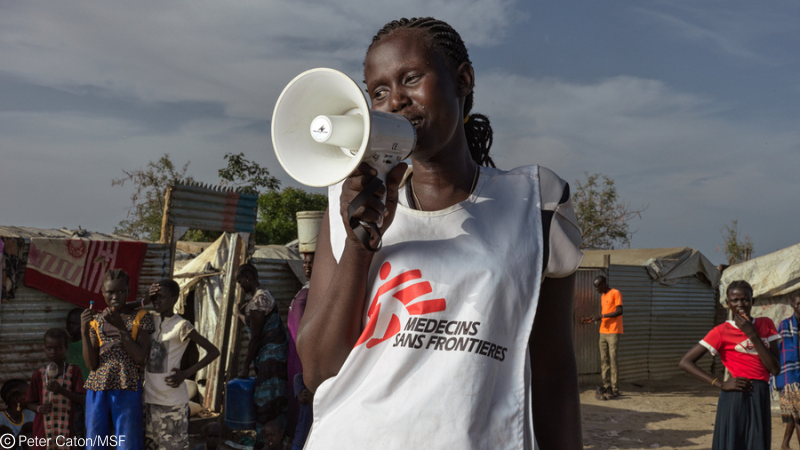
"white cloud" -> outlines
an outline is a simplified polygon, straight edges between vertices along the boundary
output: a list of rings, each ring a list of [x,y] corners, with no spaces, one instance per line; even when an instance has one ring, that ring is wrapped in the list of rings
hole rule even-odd
[[[584,179],[584,172],[605,174],[616,180],[621,197],[635,206],[649,205],[641,222],[635,221],[632,228],[641,230],[634,236],[634,245],[655,246],[692,246],[706,250],[719,239],[719,229],[734,217],[745,223],[752,218],[774,215],[774,206],[796,203],[793,185],[795,168],[800,167],[799,132],[767,128],[761,125],[736,122],[726,118],[727,107],[711,99],[673,89],[656,80],[618,77],[591,84],[578,85],[555,80],[539,80],[501,73],[479,76],[475,110],[490,115],[495,133],[494,157],[499,166],[506,168],[535,163],[550,167],[569,181]],[[774,235],[757,236],[765,242],[788,237],[785,229],[773,230]],[[686,227],[695,227],[696,231],[686,240]],[[776,228],[753,223],[752,229]]]
[[[2,69],[16,76],[48,86],[73,86],[94,85],[147,101],[207,100],[224,102],[231,114],[267,118],[282,87],[295,75],[311,67],[328,66],[345,70],[360,81],[361,61],[372,36],[386,21],[406,15],[436,15],[461,30],[470,45],[485,46],[496,44],[512,21],[520,17],[512,0],[425,1],[417,0],[402,3],[359,0],[350,2],[279,0],[267,2],[248,1],[231,3],[211,1],[156,2],[152,1],[113,3],[97,1],[43,3],[36,0],[0,10],[0,55],[4,61],[15,61]]]

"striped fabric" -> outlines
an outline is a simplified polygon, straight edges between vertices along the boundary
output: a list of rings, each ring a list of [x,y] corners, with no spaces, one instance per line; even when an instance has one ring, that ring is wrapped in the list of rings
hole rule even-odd
[[[102,291],[102,278],[109,269],[124,269],[131,279],[128,301],[135,301],[138,287],[138,280],[147,249],[147,244],[143,242],[73,239],[32,238],[24,278],[24,285],[37,289],[82,307],[89,307],[89,302],[93,301],[97,310],[103,310],[106,306]]]
[[[782,339],[780,347],[780,356],[781,372],[775,379],[778,390],[789,384],[800,382],[800,357],[798,341],[799,337],[798,322],[796,316],[792,316],[782,321],[779,328],[779,333]]]

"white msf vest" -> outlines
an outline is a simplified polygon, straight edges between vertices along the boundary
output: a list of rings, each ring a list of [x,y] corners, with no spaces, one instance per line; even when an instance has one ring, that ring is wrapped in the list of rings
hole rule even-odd
[[[324,381],[314,396],[314,424],[305,448],[314,450],[471,449],[535,449],[530,407],[530,364],[527,345],[537,307],[542,274],[542,217],[538,166],[529,166],[507,172],[483,167],[475,191],[467,200],[444,210],[430,212],[416,211],[399,204],[394,221],[383,238],[383,249],[375,255],[370,271],[362,335],[336,377]],[[346,231],[339,215],[331,214],[331,240],[334,257],[341,258]],[[338,211],[341,184],[329,188],[330,211]]]

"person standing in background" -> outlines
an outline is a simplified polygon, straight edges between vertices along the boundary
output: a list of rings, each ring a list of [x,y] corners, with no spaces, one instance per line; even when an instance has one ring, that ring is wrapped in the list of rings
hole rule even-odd
[[[600,333],[599,342],[601,361],[601,371],[603,386],[598,386],[596,394],[597,398],[605,400],[615,398],[620,395],[618,387],[618,368],[617,353],[619,337],[623,332],[623,321],[622,316],[623,312],[622,295],[619,290],[611,288],[608,284],[605,276],[596,276],[593,282],[597,292],[601,294],[601,314],[582,319],[582,323],[593,323],[601,320],[599,332]]]

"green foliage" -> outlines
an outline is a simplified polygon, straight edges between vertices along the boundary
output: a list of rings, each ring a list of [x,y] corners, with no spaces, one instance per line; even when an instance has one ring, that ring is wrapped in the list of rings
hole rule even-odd
[[[150,161],[145,168],[132,171],[123,170],[124,177],[112,180],[112,186],[124,186],[126,182],[134,183],[135,191],[131,197],[132,206],[128,210],[126,218],[119,223],[113,232],[126,234],[141,239],[156,241],[160,239],[166,189],[169,184],[184,180],[191,181],[192,177],[186,177],[189,161],[181,169],[177,169],[167,153],[155,162]]]
[[[253,193],[262,194],[264,190],[272,190],[279,189],[280,185],[280,181],[276,178],[271,176],[267,168],[262,168],[259,164],[250,161],[245,158],[243,153],[236,154],[228,153],[224,157],[228,166],[218,171],[222,186],[233,186],[239,191],[245,193]]]
[[[260,195],[258,202],[258,216],[259,220],[256,226],[256,243],[260,245],[273,244],[285,244],[297,238],[297,231],[296,212],[301,211],[324,211],[327,207],[327,196],[321,194],[309,193],[300,189],[288,187],[281,191],[273,190]]]
[[[641,218],[641,213],[646,207],[639,209],[632,209],[630,205],[620,201],[613,179],[603,175],[585,173],[587,180],[583,183],[576,180],[576,188],[572,197],[573,205],[582,233],[583,243],[581,248],[592,249],[612,249],[629,244],[633,233],[629,228],[629,223],[635,216]]]
[[[722,230],[723,242],[723,251],[728,261],[729,266],[739,263],[750,260],[753,250],[753,244],[749,236],[740,237],[737,220],[732,220],[730,225],[725,225],[723,232]]]

